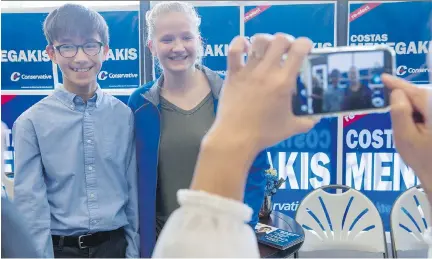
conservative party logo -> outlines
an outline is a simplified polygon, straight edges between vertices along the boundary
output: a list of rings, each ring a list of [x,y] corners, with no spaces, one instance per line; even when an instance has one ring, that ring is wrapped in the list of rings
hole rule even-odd
[[[10,77],[10,78],[12,82],[16,82],[20,80],[50,80],[53,78],[52,75],[46,74],[38,75],[34,75],[22,74],[18,72],[13,72]]]
[[[139,78],[138,74],[132,73],[117,73],[119,74],[112,73],[105,71],[101,71],[98,75],[98,79],[102,81],[108,79],[106,78],[115,79],[137,79]]]
[[[19,80],[21,75],[19,72],[13,72],[11,75],[10,80],[11,78],[11,81],[15,82]]]
[[[396,69],[396,73],[398,76],[402,76],[408,73],[409,74],[414,74],[414,75],[422,73],[429,73],[431,69],[422,67],[418,68],[409,68],[403,64]]]
[[[396,73],[398,76],[402,76],[406,74],[408,70],[407,66],[403,65],[402,65],[398,67],[396,71]]]
[[[98,79],[101,80],[106,80],[108,77],[108,72],[106,71],[101,71],[98,76]]]

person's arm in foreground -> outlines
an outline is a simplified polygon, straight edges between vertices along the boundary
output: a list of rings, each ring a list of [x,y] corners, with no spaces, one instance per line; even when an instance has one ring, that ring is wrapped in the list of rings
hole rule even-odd
[[[36,133],[32,124],[28,119],[18,119],[14,124],[13,129],[13,133],[15,152],[14,201],[18,211],[22,214],[29,226],[28,232],[30,233],[36,245],[37,252],[47,258],[53,258],[54,256],[50,226],[51,222],[50,213],[50,209],[48,201],[46,187],[43,174],[43,169],[42,160]]]
[[[396,148],[406,164],[411,167],[419,178],[422,186],[432,207],[432,162],[431,158],[432,148],[432,89],[420,88],[404,80],[388,75],[383,75],[383,81],[386,86],[393,90],[390,97],[391,107],[391,117],[394,137]],[[413,116],[414,111],[420,113],[425,121],[422,122],[415,122]],[[432,248],[432,229],[429,227],[425,237],[429,240],[429,243]]]
[[[432,162],[431,158],[432,150],[432,89],[421,88],[401,79],[384,74],[383,79],[384,84],[389,88],[393,90],[391,94],[391,116],[394,138],[397,151],[399,152],[405,163],[411,167],[419,178],[422,186],[432,208]],[[430,245],[429,258],[432,258],[432,229],[430,226],[425,233],[425,241]],[[414,111],[420,113],[425,121],[422,122],[414,122],[413,115]]]
[[[294,41],[288,35],[278,34],[273,37],[266,36],[261,39],[267,42],[266,48],[259,52],[251,45],[251,53],[246,64],[243,64],[243,54],[249,51],[247,40],[242,37],[237,37],[231,42],[228,57],[228,71],[219,104],[219,108],[214,124],[202,141],[201,148],[190,190],[179,190],[178,197],[181,207],[171,215],[157,242],[153,257],[160,257],[259,257],[258,248],[253,230],[246,224],[252,213],[251,209],[242,203],[243,199],[247,173],[256,155],[262,150],[294,135],[309,130],[316,123],[310,119],[294,117],[291,108],[292,94],[301,63],[312,47],[312,43],[304,38]],[[288,60],[281,62],[282,55],[288,53]]]
[[[128,225],[124,226],[126,239],[128,244],[126,251],[126,258],[137,258],[141,255],[139,254],[140,248],[139,227],[138,204],[138,191],[137,187],[138,185],[136,153],[136,147],[134,133],[134,116],[132,112],[131,112],[129,120],[129,137],[128,150],[126,156],[127,165],[126,168],[126,174],[128,185],[128,195],[129,199],[126,208],[126,214],[128,221]]]

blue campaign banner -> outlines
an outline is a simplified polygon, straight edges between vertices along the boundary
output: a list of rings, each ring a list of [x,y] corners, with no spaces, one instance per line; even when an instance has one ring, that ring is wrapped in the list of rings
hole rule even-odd
[[[205,6],[203,7],[196,7],[197,11],[201,18],[201,24],[200,28],[204,44],[203,49],[203,65],[222,74],[225,74],[226,68],[226,60],[229,45],[233,38],[240,35],[240,6]]]
[[[279,32],[287,33],[295,37],[305,36],[310,38],[314,43],[314,47],[318,48],[334,46],[336,42],[336,23],[335,18],[336,10],[336,6],[335,2],[328,2],[323,1],[319,2],[299,2],[294,4],[279,2],[274,5],[258,6],[245,6],[245,36],[250,37],[257,33],[266,33],[273,34]]]
[[[103,16],[107,23],[109,28],[110,40],[109,44],[110,48],[105,61],[102,66],[102,68],[98,75],[98,82],[102,89],[113,89],[136,88],[140,85],[140,74],[139,37],[139,11],[106,11],[104,12],[98,12]],[[60,69],[58,69],[59,79],[59,83],[63,82]]]
[[[371,199],[378,209],[384,222],[385,231],[390,231],[390,212],[394,202],[399,195],[407,189],[420,183],[413,170],[406,165],[395,149],[390,117],[389,113],[375,114],[346,117],[343,120],[343,172],[342,183],[362,192]]]
[[[313,190],[326,185],[337,183],[337,118],[322,119],[313,129],[305,133],[294,136],[281,142],[269,149],[271,160],[269,162],[270,166],[277,170],[279,177],[287,180],[273,197],[273,210],[282,212],[291,217],[294,217],[299,204],[305,196]]]
[[[432,8],[432,1],[426,1],[386,2],[380,1],[371,3],[358,1],[349,3],[349,8],[348,45],[369,45],[386,44],[395,50],[396,56],[396,72],[398,76],[417,84],[429,84],[426,57],[432,37],[430,23]]]
[[[47,43],[42,30],[43,22],[47,14],[45,13],[2,13],[1,18],[2,22],[1,31],[2,42],[1,47],[2,56],[1,61],[1,90],[31,90],[54,89],[54,82],[52,64],[45,50]]]

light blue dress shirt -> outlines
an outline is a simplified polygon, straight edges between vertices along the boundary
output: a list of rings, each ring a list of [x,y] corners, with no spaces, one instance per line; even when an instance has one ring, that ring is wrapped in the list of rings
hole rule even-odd
[[[37,249],[46,257],[53,257],[53,251],[51,235],[73,236],[102,231],[109,231],[124,227],[128,244],[126,252],[126,257],[139,257],[139,248],[137,190],[137,169],[134,138],[133,115],[130,109],[119,100],[103,92],[99,87],[93,97],[86,102],[80,97],[60,87],[51,95],[46,97],[23,113],[14,123],[13,132],[15,155],[14,203],[30,224],[29,230],[37,244]]]

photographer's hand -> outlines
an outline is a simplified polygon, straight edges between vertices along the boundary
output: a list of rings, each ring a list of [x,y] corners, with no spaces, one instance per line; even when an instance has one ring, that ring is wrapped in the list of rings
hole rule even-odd
[[[386,74],[381,77],[385,85],[392,90],[391,97],[391,116],[394,138],[397,151],[402,157],[405,163],[411,167],[420,180],[423,188],[429,196],[429,201],[432,202],[432,161],[431,157],[432,149],[432,90],[416,86],[402,79],[392,76]],[[415,121],[413,117],[414,112],[419,113],[422,118],[422,122]]]

